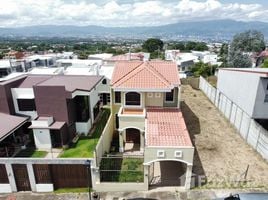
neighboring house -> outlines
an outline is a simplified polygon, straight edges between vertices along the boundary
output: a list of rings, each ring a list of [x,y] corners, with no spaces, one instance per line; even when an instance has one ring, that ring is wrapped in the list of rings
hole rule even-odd
[[[62,67],[56,67],[58,68],[54,67],[52,68],[46,67],[37,67],[39,68],[34,68],[29,71],[28,74],[45,75],[63,75],[64,73],[64,68]]]
[[[111,58],[113,55],[114,54],[105,53],[101,53],[103,54],[92,54],[88,56],[88,59],[91,60],[103,60]]]
[[[199,61],[198,58],[199,60],[198,56],[196,56],[191,53],[182,53],[178,55],[177,56],[176,61],[178,68],[180,72],[186,72],[190,71],[192,67],[194,64],[195,63]]]
[[[144,62],[140,61],[123,61],[116,63],[111,82],[112,112],[115,118],[115,127],[118,132],[119,142],[119,151],[125,154],[129,153],[134,154],[144,155],[144,165],[148,165],[150,169],[154,168],[154,164],[164,162],[177,161],[172,168],[178,167],[176,163],[181,163],[186,174],[185,187],[190,189],[190,182],[192,169],[194,149],[180,109],[180,81],[176,64],[171,62],[157,61]],[[176,171],[178,169],[170,169],[175,171],[174,179],[180,172]]]
[[[103,76],[105,77],[102,82],[102,86],[99,90],[100,99],[103,105],[109,105],[110,103],[110,82],[114,68],[115,67],[109,66],[97,66],[93,67],[68,67],[64,72],[65,75],[98,75]]]
[[[0,144],[1,142],[0,149],[0,157],[12,157],[16,152],[22,148],[24,148],[28,141],[30,136],[29,135],[29,131],[27,130],[29,125],[27,117],[15,116],[0,112],[0,119],[1,123],[0,130]]]
[[[55,67],[56,65],[57,55],[55,54],[46,54],[44,55],[32,55],[25,58],[25,59],[27,63],[30,63],[31,67]]]
[[[220,93],[221,93],[227,97],[236,104],[253,119],[268,119],[268,69],[260,68],[219,68],[218,75],[217,87]]]
[[[268,50],[267,49],[263,51],[261,53],[255,57],[256,63],[256,67],[261,66],[263,64],[264,60],[268,58]]]
[[[165,60],[170,61],[176,61],[177,56],[181,53],[180,50],[165,50]]]
[[[7,76],[12,73],[12,70],[11,65],[9,60],[0,60],[0,78],[2,78],[6,76]]]
[[[99,93],[98,91],[103,87],[103,76],[71,76],[57,75],[25,75],[4,82],[0,84],[0,91],[3,95],[0,101],[0,112],[4,112],[10,114],[24,116],[29,116],[32,123],[30,127],[33,131],[34,134],[35,144],[38,149],[49,149],[53,147],[60,147],[68,144],[74,137],[78,133],[88,134],[88,133],[96,119],[100,110]]]
[[[93,68],[97,66],[101,66],[102,64],[102,60],[97,60],[99,59],[93,60],[92,59],[90,60],[74,59],[58,59],[56,62],[56,66],[59,67],[64,67],[65,69],[69,67],[91,67]]]
[[[150,60],[150,53],[141,52],[137,53],[133,53],[129,52],[129,53],[118,55],[105,59],[104,60],[104,65],[111,66],[109,65],[114,66],[116,62],[121,61],[146,61]]]

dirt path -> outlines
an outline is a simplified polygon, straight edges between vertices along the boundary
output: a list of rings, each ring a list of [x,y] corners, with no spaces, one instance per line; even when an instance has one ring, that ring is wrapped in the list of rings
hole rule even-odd
[[[188,86],[182,86],[182,99],[181,108],[189,131],[196,148],[193,173],[207,176],[208,182],[204,187],[245,187],[264,187],[268,188],[268,162],[264,161],[259,154],[246,143],[235,129],[224,117],[218,110],[207,98],[201,91],[195,90]],[[242,180],[243,174],[246,170],[249,164],[249,168],[247,178],[248,182],[242,185],[237,186],[237,180]]]

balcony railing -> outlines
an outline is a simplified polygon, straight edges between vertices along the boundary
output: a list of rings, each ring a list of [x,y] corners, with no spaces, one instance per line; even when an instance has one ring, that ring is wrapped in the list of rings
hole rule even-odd
[[[121,107],[119,111],[119,115],[130,116],[145,116],[146,112],[145,108],[129,108]]]

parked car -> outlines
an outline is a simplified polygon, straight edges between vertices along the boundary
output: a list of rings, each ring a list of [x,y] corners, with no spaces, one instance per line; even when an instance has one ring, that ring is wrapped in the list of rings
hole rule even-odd
[[[233,194],[235,195],[230,194],[230,195],[226,197],[214,199],[217,200],[267,200],[268,198],[268,193],[242,193],[240,194]]]

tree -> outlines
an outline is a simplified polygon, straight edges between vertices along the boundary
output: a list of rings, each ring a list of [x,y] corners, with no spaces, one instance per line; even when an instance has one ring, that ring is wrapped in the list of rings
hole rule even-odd
[[[163,48],[163,46],[164,44],[162,40],[155,38],[150,38],[148,39],[143,43],[142,48],[150,53],[152,53],[157,51],[161,51]]]
[[[228,55],[228,65],[229,67],[240,68],[247,68],[252,67],[252,62],[249,56],[249,54],[255,52],[259,52],[265,49],[265,43],[264,36],[261,32],[254,30],[250,30],[242,33],[237,34],[234,36],[230,46],[230,49]]]
[[[248,68],[252,67],[252,62],[250,58],[247,54],[240,51],[229,50],[231,51],[229,51],[228,60],[228,67],[237,68]]]
[[[191,71],[194,75],[195,76],[197,77],[201,76],[206,77],[214,75],[215,71],[215,69],[219,66],[215,65],[206,64],[202,62],[197,62],[199,63],[195,63],[191,70]]]
[[[263,64],[262,67],[264,68],[268,68],[268,59],[265,59]]]
[[[264,36],[261,32],[254,30],[249,30],[235,35],[231,44],[231,47],[235,49],[233,50],[239,50],[243,52],[259,52],[264,50],[265,48],[265,41]]]
[[[224,43],[221,47],[219,54],[220,58],[219,61],[222,62],[221,66],[219,67],[227,67],[228,65],[228,48],[229,48],[228,44]]]

